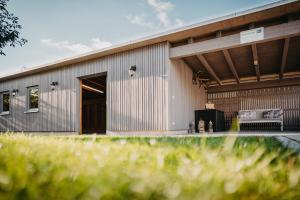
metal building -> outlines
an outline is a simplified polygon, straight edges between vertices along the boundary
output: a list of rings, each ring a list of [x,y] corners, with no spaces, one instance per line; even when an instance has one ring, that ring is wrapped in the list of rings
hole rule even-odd
[[[204,108],[206,102],[214,102],[217,108],[225,112],[226,126],[230,126],[231,121],[238,111],[242,109],[273,108],[280,108],[284,110],[285,130],[300,130],[300,2],[284,0],[272,4],[214,19],[134,41],[36,67],[0,78],[0,131],[72,132],[84,133],[95,132],[154,131],[186,131],[190,123],[194,121],[194,111]]]

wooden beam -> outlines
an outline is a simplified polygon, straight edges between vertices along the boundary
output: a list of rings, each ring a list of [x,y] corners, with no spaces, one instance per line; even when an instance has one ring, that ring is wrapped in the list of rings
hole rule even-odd
[[[284,74],[284,71],[286,66],[288,51],[290,42],[290,38],[286,38],[284,41],[284,46],[283,50],[282,61],[280,71],[280,79],[282,79]]]
[[[264,28],[264,39],[257,41],[248,43],[240,44],[240,33],[222,37],[194,43],[176,47],[170,48],[170,58],[172,59],[179,58],[212,52],[233,48],[250,45],[256,43],[262,43],[275,40],[296,36],[300,35],[300,20],[296,20],[291,22],[272,26]]]
[[[218,38],[222,37],[222,31],[218,31],[216,34],[216,38]]]
[[[87,91],[100,94],[104,94],[105,92],[96,88],[86,85],[82,84],[82,89],[83,89]]]
[[[194,38],[190,37],[192,38],[189,38],[187,42],[189,43],[187,44],[191,44],[194,43]]]
[[[105,90],[106,88],[106,86],[100,84],[90,80],[86,79],[84,81],[89,83],[87,84],[91,84],[91,86],[97,88],[98,90],[98,88],[102,90]]]
[[[253,44],[251,45],[253,57],[253,63],[255,70],[256,75],[257,77],[257,81],[260,81],[260,77],[259,62],[258,57],[257,48],[256,44]]]
[[[83,123],[82,118],[83,120],[82,114],[83,116],[83,109],[82,111],[83,107],[82,105],[83,103],[83,97],[82,93],[83,95],[82,86],[82,81],[80,78],[79,82],[80,80],[79,86],[80,84],[79,95],[79,105],[80,103],[79,108],[79,134],[83,134]]]
[[[296,85],[300,85],[300,78],[289,78],[285,79],[271,80],[267,81],[253,82],[246,83],[234,84],[218,86],[214,86],[208,87],[208,93],[226,92],[231,91],[249,90],[254,89],[271,88],[276,87],[291,86]]]
[[[213,69],[207,61],[203,55],[197,55],[197,57],[205,68],[209,73],[215,80],[220,85],[222,85],[222,83],[220,79],[217,75]]]
[[[195,69],[193,68],[195,67],[193,67],[187,62],[183,59],[181,59],[184,64],[194,72],[198,71]]]
[[[294,20],[294,16],[291,14],[289,14],[288,17],[287,21],[290,22]]]
[[[250,23],[249,26],[250,31],[251,29],[255,29],[255,23]]]
[[[228,50],[223,50],[223,52],[225,59],[226,60],[229,67],[235,78],[238,84],[239,82],[240,84],[240,80],[238,74],[234,65],[232,59]]]

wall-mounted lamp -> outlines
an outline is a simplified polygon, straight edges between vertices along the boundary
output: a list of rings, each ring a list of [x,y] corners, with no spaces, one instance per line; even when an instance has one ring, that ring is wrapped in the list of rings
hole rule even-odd
[[[193,85],[197,85],[197,79],[198,77],[196,73],[194,71],[193,75],[192,82]]]
[[[131,66],[129,70],[128,69],[129,75],[131,77],[135,74],[136,70],[136,66]]]
[[[19,91],[18,89],[13,89],[12,92],[12,96],[15,97]]]
[[[51,90],[55,90],[55,89],[58,84],[58,82],[56,81],[54,82],[53,82],[50,84]]]

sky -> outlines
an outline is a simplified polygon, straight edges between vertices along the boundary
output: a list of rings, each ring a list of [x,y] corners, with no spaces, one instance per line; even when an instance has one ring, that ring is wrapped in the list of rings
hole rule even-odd
[[[131,40],[187,25],[232,13],[274,2],[274,0],[25,0],[10,0],[8,6],[8,10],[13,13],[19,18],[19,22],[22,26],[21,37],[27,39],[28,43],[21,47],[4,47],[5,56],[0,55],[0,76],[16,72],[60,59],[66,58]]]

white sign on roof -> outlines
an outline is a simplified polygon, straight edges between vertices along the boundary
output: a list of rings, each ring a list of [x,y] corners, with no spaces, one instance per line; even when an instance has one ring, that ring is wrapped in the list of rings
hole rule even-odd
[[[258,28],[245,31],[240,32],[240,42],[241,44],[246,43],[262,40],[264,39],[264,28],[262,27]]]

